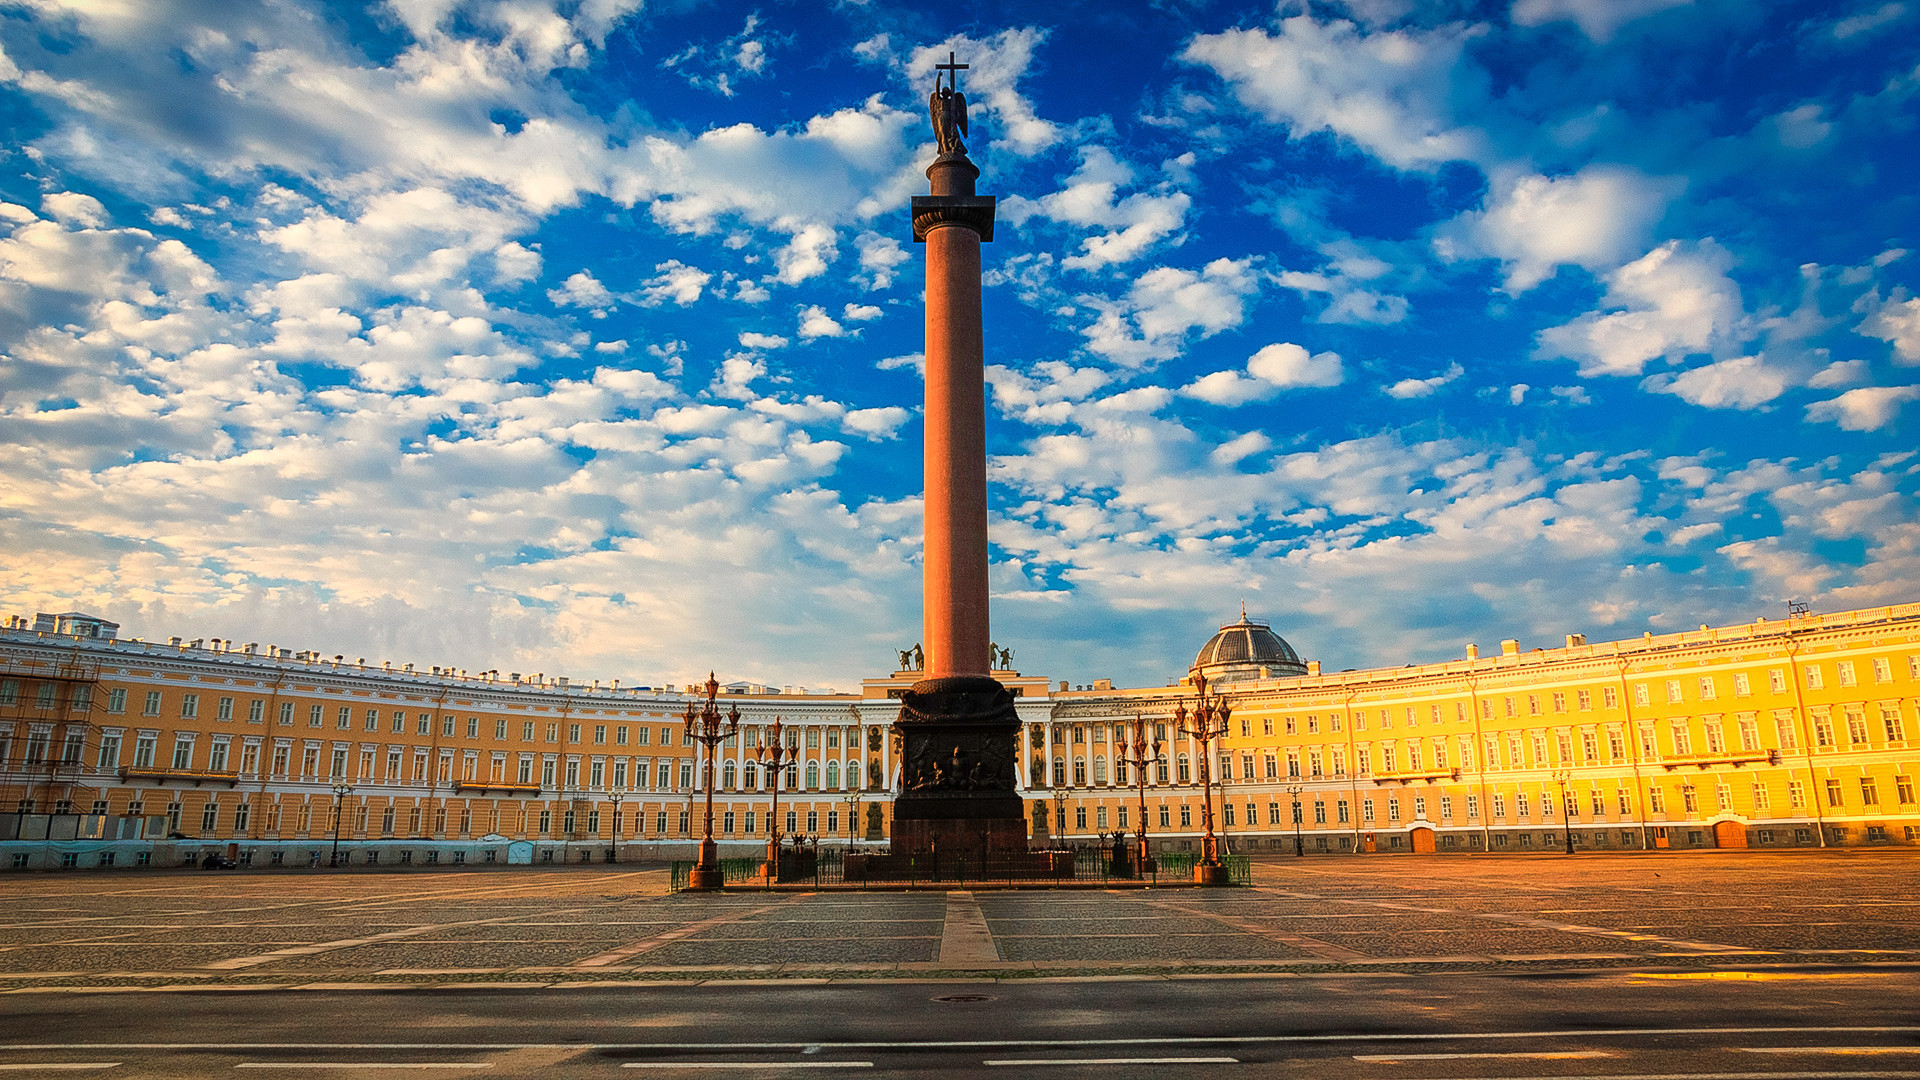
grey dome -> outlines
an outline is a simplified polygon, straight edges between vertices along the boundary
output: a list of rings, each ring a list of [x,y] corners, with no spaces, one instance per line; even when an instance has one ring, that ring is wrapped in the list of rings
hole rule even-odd
[[[1263,667],[1271,677],[1306,675],[1307,668],[1293,648],[1266,624],[1249,619],[1243,611],[1239,621],[1221,627],[1199,652],[1190,670],[1204,674],[1212,681],[1260,678]]]

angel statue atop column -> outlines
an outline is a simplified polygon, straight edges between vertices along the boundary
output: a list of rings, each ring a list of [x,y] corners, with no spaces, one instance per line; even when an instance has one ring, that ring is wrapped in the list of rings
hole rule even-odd
[[[936,138],[938,151],[941,156],[952,155],[965,156],[968,151],[963,139],[968,133],[968,113],[965,95],[957,90],[951,81],[942,84],[940,72],[949,72],[957,79],[957,71],[968,66],[954,63],[951,51],[949,64],[936,65],[936,89],[929,97],[929,113]]]

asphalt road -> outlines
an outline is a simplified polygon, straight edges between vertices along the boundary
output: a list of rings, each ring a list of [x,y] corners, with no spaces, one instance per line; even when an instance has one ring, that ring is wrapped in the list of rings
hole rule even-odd
[[[1920,1077],[1920,860],[1904,854],[1729,853],[1702,857],[1635,856],[1276,859],[1257,863],[1253,889],[669,895],[663,868],[543,868],[500,872],[23,874],[0,879],[0,1076],[483,1076],[516,1077],[911,1075],[1174,1077],[1231,1075],[1423,1080],[1595,1077],[1669,1078]]]
[[[1920,1077],[1920,971],[1826,969],[1792,972],[1567,972],[1518,976],[1447,974],[1419,976],[1201,977],[1181,980],[941,981],[822,985],[783,983],[580,987],[563,990],[431,989],[351,992],[196,992],[126,995],[22,994],[0,999],[7,1038],[0,1067],[53,1076],[77,1064],[114,1077],[199,1077],[216,1075],[367,1076],[469,1075],[546,1077],[831,1075],[1270,1076],[1411,1080],[1541,1077]]]

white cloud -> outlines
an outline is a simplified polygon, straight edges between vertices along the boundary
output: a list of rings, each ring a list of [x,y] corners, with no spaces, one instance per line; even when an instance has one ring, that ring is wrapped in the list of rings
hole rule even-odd
[[[855,241],[860,267],[873,289],[882,290],[891,287],[900,264],[907,262],[911,257],[895,238],[869,231],[858,234]]]
[[[1894,422],[1906,402],[1920,399],[1920,386],[1884,387],[1875,386],[1849,390],[1832,399],[1809,404],[1806,408],[1806,419],[1811,422],[1831,422],[1849,431],[1876,431]]]
[[[647,306],[657,306],[668,301],[684,307],[697,301],[706,285],[711,281],[712,275],[705,271],[682,263],[678,260],[669,260],[655,266],[656,276],[642,282],[640,288],[641,302]]]
[[[838,254],[835,231],[822,225],[807,225],[794,234],[788,244],[775,253],[775,262],[778,269],[777,280],[788,285],[795,285],[822,274]]]
[[[1654,392],[1675,394],[1692,404],[1710,408],[1755,409],[1779,397],[1788,387],[1786,374],[1767,365],[1759,356],[1745,356],[1719,361],[1674,374],[1662,373],[1648,376],[1642,383],[1644,388]]]
[[[1536,355],[1577,360],[1581,375],[1638,375],[1649,361],[1661,357],[1677,361],[1689,355],[1708,352],[1738,339],[1744,314],[1739,289],[1727,275],[1732,258],[1710,238],[1689,246],[1673,240],[1608,275],[1604,305],[1615,310],[1592,313],[1539,333]]]
[[[858,322],[871,321],[880,317],[883,313],[881,308],[871,305],[863,305],[850,302],[844,305],[842,317],[845,321]]]
[[[1822,389],[1839,388],[1866,382],[1870,379],[1870,367],[1865,360],[1855,359],[1844,361],[1834,361],[1808,379],[1807,384],[1810,388]]]
[[[493,254],[495,269],[493,281],[498,285],[512,285],[538,278],[542,270],[543,260],[541,253],[512,240],[496,248]]]
[[[1887,341],[1892,345],[1894,363],[1906,366],[1920,365],[1920,298],[1910,298],[1900,301],[1887,303],[1861,324],[1858,332]]]
[[[71,192],[53,192],[42,197],[42,209],[48,216],[64,225],[82,227],[101,227],[107,225],[107,216],[103,205],[92,196]]]
[[[790,342],[788,338],[778,335],[772,335],[749,331],[738,334],[738,341],[742,347],[755,350],[772,350],[786,347]]]
[[[1898,21],[1906,15],[1909,6],[1900,0],[1890,0],[1876,8],[1838,19],[1828,31],[1835,40],[1846,41],[1871,34],[1886,26]]]
[[[1590,166],[1571,176],[1552,178],[1535,174],[1518,175],[1495,184],[1483,209],[1466,213],[1439,228],[1434,245],[1443,258],[1486,256],[1500,259],[1506,266],[1505,290],[1517,295],[1552,277],[1560,265],[1577,265],[1593,271],[1610,270],[1642,250],[1651,229],[1682,185],[1678,181],[1649,177],[1633,170],[1612,166]]]
[[[1245,374],[1231,370],[1211,373],[1182,388],[1181,393],[1217,405],[1232,406],[1268,398],[1283,389],[1301,387],[1330,387],[1340,385],[1345,378],[1341,358],[1331,351],[1310,355],[1305,348],[1293,343],[1275,343],[1264,347],[1249,358]]]
[[[1395,168],[1424,171],[1451,160],[1478,160],[1485,152],[1483,136],[1455,120],[1452,107],[1474,92],[1469,76],[1459,71],[1467,42],[1483,34],[1483,28],[1455,24],[1436,28],[1367,32],[1344,20],[1321,21],[1304,14],[1281,20],[1276,34],[1256,27],[1195,36],[1180,56],[1185,61],[1210,68],[1227,82],[1240,102],[1299,139],[1323,131],[1339,136]]]
[[[801,340],[807,340],[825,337],[841,337],[847,334],[845,327],[826,313],[820,306],[811,305],[802,308],[798,314],[798,335]]]
[[[1440,374],[1424,379],[1406,378],[1384,387],[1382,391],[1391,397],[1403,400],[1423,398],[1431,395],[1444,386],[1460,378],[1464,373],[1464,369],[1456,361]]]
[[[1120,198],[1117,191],[1135,181],[1134,169],[1119,161],[1108,148],[1092,145],[1080,147],[1081,163],[1061,190],[1032,201],[1016,195],[1003,200],[1001,214],[1011,224],[1018,225],[1038,215],[1069,224],[1108,230],[1081,241],[1081,254],[1062,259],[1063,268],[1089,270],[1134,260],[1158,242],[1180,231],[1191,203],[1190,196],[1163,183],[1151,192],[1135,192]]]
[[[1515,0],[1511,13],[1512,20],[1519,25],[1536,26],[1558,21],[1574,21],[1587,37],[1596,42],[1608,42],[1622,26],[1659,12],[1692,4],[1694,0]]]
[[[1100,313],[1096,321],[1082,331],[1090,351],[1124,367],[1140,367],[1179,355],[1189,334],[1205,338],[1239,325],[1245,319],[1245,301],[1259,290],[1250,259],[1232,260],[1222,258],[1196,271],[1160,266],[1141,274],[1121,301],[1084,300]]]
[[[924,378],[924,353],[914,353],[880,359],[875,366],[880,370],[912,370]]]
[[[558,287],[548,291],[549,300],[557,306],[573,306],[603,311],[614,306],[618,302],[611,292],[589,271],[584,269],[571,275]]]
[[[864,436],[871,440],[893,439],[897,436],[898,429],[912,417],[907,409],[895,406],[851,410],[845,415],[843,426],[846,431]]]

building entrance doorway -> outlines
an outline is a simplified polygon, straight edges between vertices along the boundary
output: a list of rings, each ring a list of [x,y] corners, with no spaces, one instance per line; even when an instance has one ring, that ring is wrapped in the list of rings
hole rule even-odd
[[[1744,848],[1748,847],[1745,829],[1738,821],[1721,821],[1715,823],[1713,829],[1716,848]]]
[[[1413,853],[1434,853],[1436,849],[1434,829],[1426,828],[1415,828],[1410,831],[1410,843]]]

